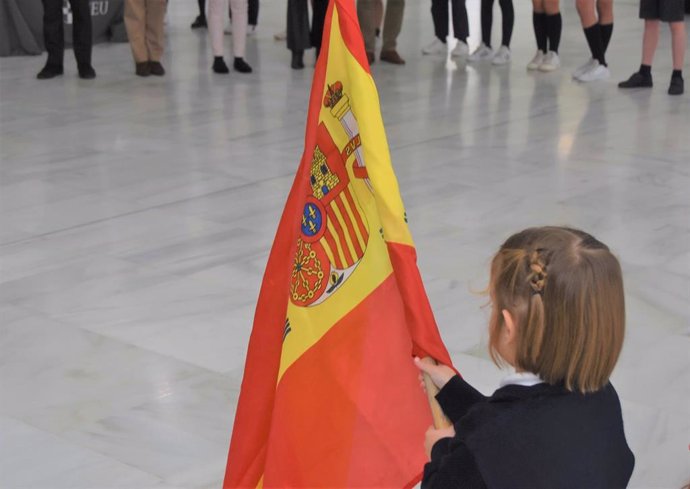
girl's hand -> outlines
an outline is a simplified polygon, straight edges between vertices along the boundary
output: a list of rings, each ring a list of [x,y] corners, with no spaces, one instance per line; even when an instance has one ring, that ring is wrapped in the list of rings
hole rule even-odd
[[[444,365],[434,365],[430,363],[422,362],[420,358],[414,357],[414,363],[421,372],[419,378],[424,389],[424,385],[422,373],[425,373],[429,375],[434,385],[440,389],[442,389],[450,379],[456,375],[455,371],[449,367]]]
[[[451,438],[455,436],[455,431],[452,425],[446,428],[436,429],[433,425],[426,431],[425,438],[424,448],[428,459],[431,459],[431,452],[432,448],[437,441],[443,438]]]

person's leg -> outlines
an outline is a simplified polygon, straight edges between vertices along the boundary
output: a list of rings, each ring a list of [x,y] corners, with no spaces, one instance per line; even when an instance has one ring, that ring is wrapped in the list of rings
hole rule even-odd
[[[388,0],[386,5],[383,32],[383,39],[382,52],[395,51],[397,48],[397,39],[401,31],[404,13],[405,0]]]
[[[145,0],[125,0],[125,8],[124,19],[126,30],[135,63],[145,63],[149,61],[148,52],[146,42],[146,21]]]
[[[613,0],[597,0],[597,6],[598,20],[601,27],[602,45],[604,53],[605,54],[608,48],[612,36],[614,19],[613,12]]]
[[[547,38],[546,15],[544,0],[533,0],[533,29],[538,50],[545,54],[547,50]]]
[[[198,0],[199,15],[199,19],[200,18],[206,19],[206,0]]]
[[[374,20],[376,28],[376,33],[377,38],[382,29],[383,20],[384,12],[384,7],[383,0],[377,0],[374,4],[375,10]]]
[[[591,52],[592,58],[598,61],[602,65],[606,65],[603,47],[601,28],[598,22],[595,6],[595,0],[576,0],[576,5],[581,21],[585,36]]]
[[[448,4],[448,0],[431,0],[431,14],[434,27],[435,36],[445,44],[448,34],[449,20]]]
[[[357,13],[362,34],[365,46],[365,50],[370,58],[375,51],[376,25],[375,21],[376,3],[379,0],[357,0]]]
[[[308,9],[307,0],[288,0],[287,7],[287,26],[286,35],[287,47],[292,53],[291,67],[294,69],[300,69],[304,68],[303,57],[304,50],[310,48],[310,39]]]
[[[310,36],[311,43],[315,47],[317,58],[320,53],[326,14],[328,6],[328,0],[313,0],[312,9],[313,10],[311,31]]]
[[[544,0],[544,6],[546,14],[546,31],[549,45],[548,49],[553,52],[558,53],[562,30],[562,18],[560,13],[559,0]]]
[[[502,12],[502,46],[510,47],[515,18],[513,2],[512,0],[499,0],[499,4]]]
[[[455,38],[467,44],[467,39],[469,36],[469,27],[467,10],[466,5],[466,0],[452,0],[452,13],[454,34]],[[447,8],[447,1],[446,3],[446,10]],[[448,24],[446,21],[446,27]]]
[[[48,54],[46,65],[53,67],[62,71],[64,54],[64,38],[63,23],[62,0],[43,0],[44,13],[43,16],[43,31],[45,47]]]
[[[88,0],[70,0],[73,17],[73,48],[75,57],[78,65],[83,70],[91,67],[92,45],[92,23],[90,9],[90,5]]]
[[[165,42],[164,27],[164,21],[167,5],[166,0],[146,0],[146,46],[148,53],[148,60],[159,64],[163,54]]]
[[[207,17],[209,35],[211,39],[212,51],[214,58],[223,57],[224,55],[224,34],[223,32],[224,20],[226,9],[226,4],[225,0],[208,0],[208,19]],[[221,70],[213,70],[219,72],[224,72]]]
[[[660,32],[660,20],[645,20],[644,32],[643,35],[642,58],[642,65],[652,68],[653,61],[655,52],[658,44]]]
[[[248,73],[252,72],[252,68],[244,59],[246,51],[246,40],[248,29],[248,4],[247,0],[230,0],[230,8],[233,13],[232,18],[232,31],[233,51],[234,57],[233,66],[234,70],[243,73]]]
[[[258,25],[259,5],[259,0],[249,0],[248,5],[248,25],[254,26]]]
[[[660,4],[659,0],[640,0],[639,11],[640,18],[644,20],[644,28],[642,46],[642,61],[639,70],[633,73],[627,80],[623,81],[618,84],[619,88],[627,89],[632,88],[649,88],[653,86],[651,67],[658,42],[660,26]]]
[[[686,30],[684,21],[670,22],[669,24],[672,36],[672,46],[673,68],[676,71],[682,71],[685,57],[686,45]]]
[[[487,47],[491,47],[491,34],[493,19],[493,0],[481,0],[481,19],[482,41]]]
[[[207,27],[206,8],[206,0],[198,0],[198,4],[199,14],[191,25],[192,29]]]

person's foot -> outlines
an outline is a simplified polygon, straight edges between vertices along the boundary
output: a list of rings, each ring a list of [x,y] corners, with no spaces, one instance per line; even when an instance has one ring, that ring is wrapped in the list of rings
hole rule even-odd
[[[494,51],[483,43],[468,57],[468,60],[473,62],[491,60],[494,56]]]
[[[451,51],[451,56],[456,57],[463,58],[467,58],[469,54],[469,48],[466,42],[458,40],[455,48]]]
[[[527,66],[527,70],[531,71],[538,70],[541,65],[544,61],[545,56],[546,56],[544,52],[540,50],[537,50],[536,54],[528,64]]]
[[[248,26],[247,35],[249,36],[253,36],[257,34],[257,25],[253,25],[249,24]]]
[[[634,88],[649,88],[653,86],[653,80],[651,75],[646,75],[638,71],[634,73],[626,80],[619,83],[617,87],[625,89]]]
[[[591,57],[588,61],[581,65],[573,71],[572,77],[575,79],[579,79],[580,76],[589,71],[596,65],[598,65],[598,61]]]
[[[79,78],[88,80],[96,78],[96,73],[93,67],[89,64],[78,64],[78,74]]]
[[[405,61],[399,54],[396,50],[389,50],[387,51],[382,51],[380,54],[380,61],[387,62],[393,64],[400,65],[404,65]]]
[[[37,75],[37,79],[50,79],[58,76],[63,75],[63,67],[56,65],[46,64],[43,68]]]
[[[511,53],[508,47],[503,45],[499,49],[495,54],[492,60],[492,65],[504,65],[510,62],[511,58]]]
[[[580,75],[577,79],[582,82],[589,82],[605,80],[610,77],[610,72],[607,66],[601,65],[597,60],[591,69]]]
[[[429,44],[422,48],[422,54],[426,55],[445,54],[447,51],[447,45],[435,36],[434,38]]]
[[[285,41],[287,37],[286,32],[287,31],[280,31],[282,32],[275,33],[273,37],[275,41]]]
[[[253,72],[251,67],[243,58],[239,57],[235,57],[233,64],[233,67],[235,71],[242,73],[249,73]]]
[[[539,71],[544,72],[551,72],[557,70],[560,66],[560,61],[559,57],[557,53],[553,51],[549,51],[544,57],[542,62],[538,69]]]
[[[366,52],[366,56],[369,64],[371,65],[375,63],[375,57],[374,53],[370,52]]]
[[[304,54],[303,50],[293,50],[292,53],[291,68],[297,70],[305,69],[304,68],[305,66],[303,60],[303,54]]]
[[[151,73],[151,69],[150,65],[148,61],[144,62],[138,63],[136,63],[136,67],[135,72],[137,76],[146,77],[147,77],[152,74]]]
[[[672,77],[670,83],[668,90],[668,95],[680,95],[684,93],[684,82],[683,78],[679,77]]]
[[[227,74],[229,73],[229,69],[224,60],[222,56],[214,57],[214,61],[212,67],[212,71],[218,74]]]
[[[200,15],[199,16],[198,15],[192,24],[191,23],[191,27],[192,29],[203,28],[207,28],[207,21],[205,17]]]
[[[156,61],[150,61],[149,64],[149,70],[151,75],[158,76],[164,76],[165,72],[164,68],[163,67],[160,62]]]

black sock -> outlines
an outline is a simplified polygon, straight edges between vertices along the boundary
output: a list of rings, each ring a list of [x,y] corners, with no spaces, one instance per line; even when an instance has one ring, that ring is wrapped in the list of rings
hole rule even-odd
[[[651,76],[651,65],[649,65],[641,64],[639,71],[640,74],[647,77],[647,76]]]
[[[601,27],[598,23],[584,29],[584,31],[593,59],[596,59],[602,66],[607,66],[605,59],[602,43]]]
[[[672,79],[676,78],[683,79],[682,74],[682,70],[673,70],[672,75]]]
[[[600,24],[603,52],[605,54],[609,45],[612,36],[613,28],[613,23],[609,24]]]
[[[540,51],[545,52],[547,51],[547,35],[546,20],[547,16],[546,13],[541,13],[533,12],[533,25],[537,46]]]
[[[546,15],[546,30],[548,38],[549,46],[549,50],[558,53],[559,45],[561,36],[562,28],[562,18],[560,12],[552,15]]]
[[[199,13],[199,17],[203,18],[204,19],[206,18],[205,9],[206,0],[198,0]]]
[[[491,34],[493,19],[493,0],[481,0],[481,18],[482,40],[486,46],[491,47]]]

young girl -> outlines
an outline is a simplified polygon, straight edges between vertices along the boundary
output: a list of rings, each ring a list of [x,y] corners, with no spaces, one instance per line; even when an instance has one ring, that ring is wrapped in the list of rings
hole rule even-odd
[[[613,0],[576,0],[576,7],[581,20],[582,27],[591,53],[591,59],[576,69],[573,74],[573,78],[583,82],[588,82],[607,79],[610,75],[605,55],[612,36],[613,28]]]
[[[502,12],[502,36],[501,47],[494,53],[491,47],[491,35],[493,20],[493,12],[494,0],[481,0],[481,20],[482,42],[478,48],[468,58],[469,61],[480,61],[491,60],[493,65],[503,65],[508,63],[511,58],[510,45],[514,24],[514,8],[512,0],[499,0],[499,4]]]
[[[516,370],[491,397],[486,398],[446,366],[430,366],[415,359],[418,369],[429,374],[434,384],[441,389],[436,398],[453,425],[447,429],[428,429],[425,446],[431,461],[425,466],[422,488],[622,488],[627,485],[634,466],[634,457],[626,442],[619,399],[609,379],[623,344],[625,315],[622,276],[619,263],[604,244],[584,232],[568,228],[545,227],[527,229],[510,237],[501,247],[492,260],[489,290],[493,307],[489,327],[490,354],[497,365],[508,364]]]
[[[534,57],[527,66],[527,70],[537,70],[545,72],[554,71],[560,67],[560,60],[558,54],[558,50],[561,36],[562,26],[562,20],[559,8],[559,0],[533,0],[533,26],[538,49]]]

